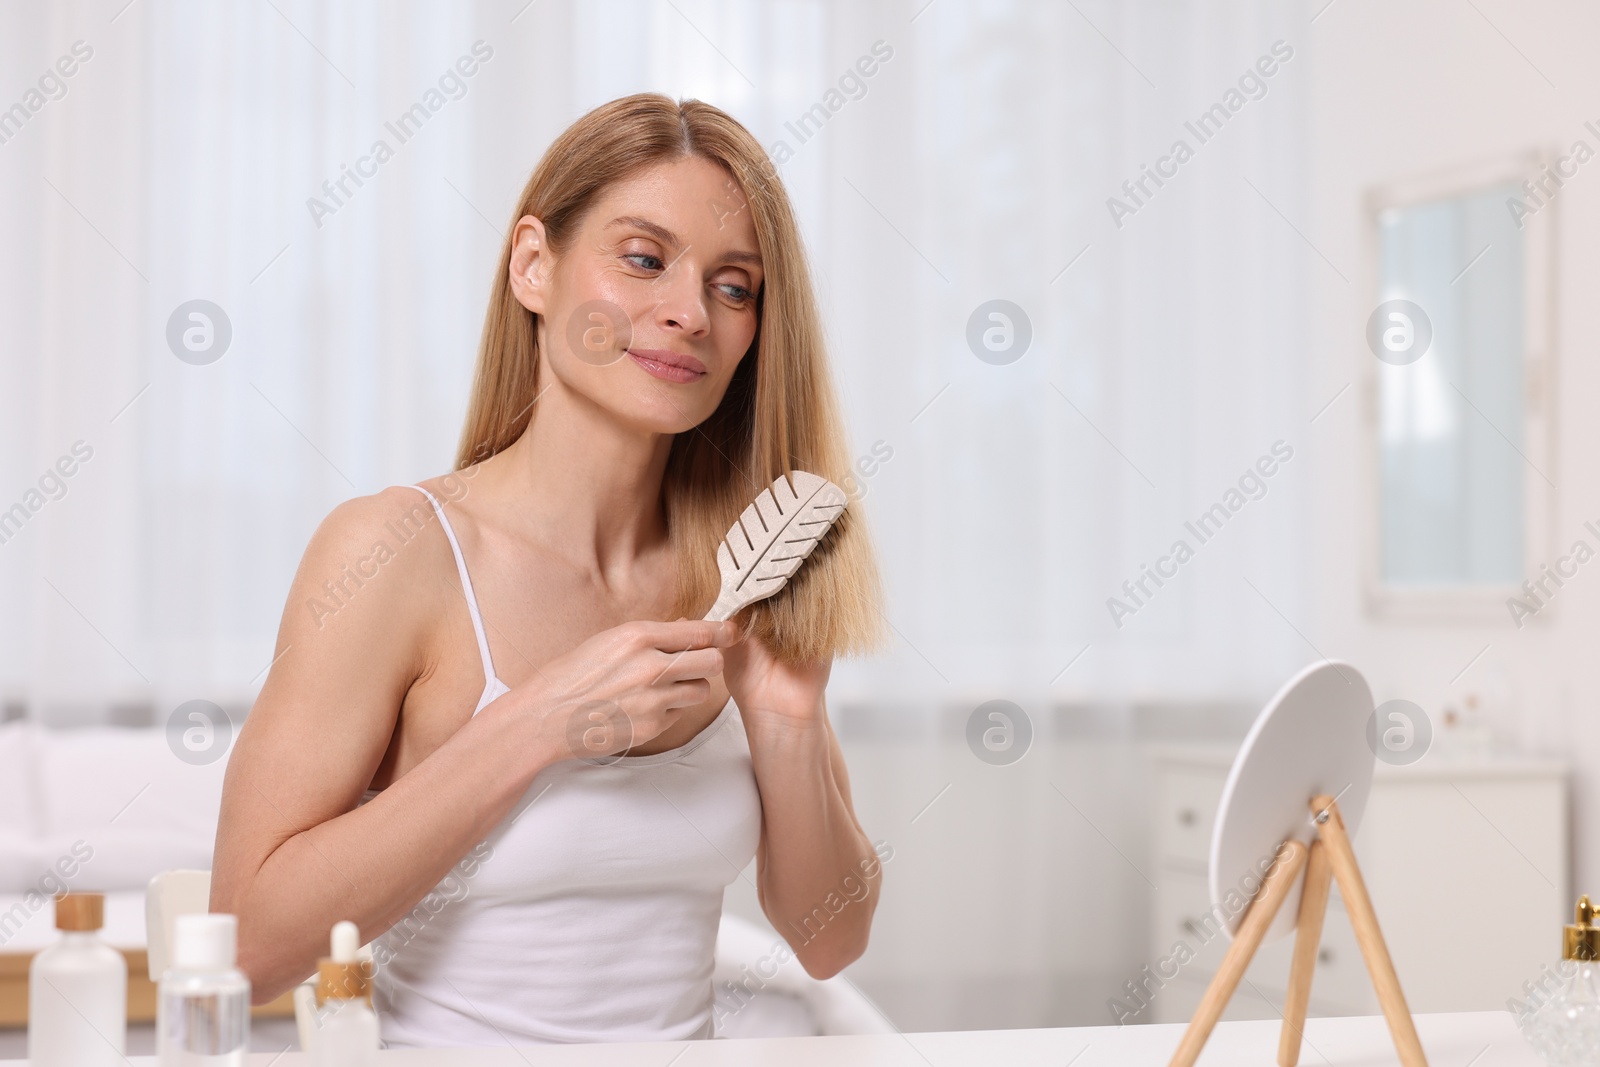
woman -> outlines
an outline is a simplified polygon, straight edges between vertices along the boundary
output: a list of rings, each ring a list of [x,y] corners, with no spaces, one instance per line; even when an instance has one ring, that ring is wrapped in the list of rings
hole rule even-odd
[[[239,960],[262,1004],[311,973],[335,921],[352,918],[375,945],[378,1002],[389,1047],[711,1037],[710,975],[723,891],[755,855],[760,903],[810,975],[832,976],[864,951],[881,873],[858,819],[823,699],[832,656],[868,650],[880,638],[876,571],[860,519],[847,512],[784,592],[726,623],[699,622],[717,592],[716,546],[740,511],[777,476],[801,468],[843,483],[847,467],[803,251],[787,197],[753,136],[716,107],[649,94],[617,100],[582,117],[551,146],[524,190],[494,284],[456,473],[341,504],[316,531],[293,583],[271,672],[230,759],[217,837],[211,908],[240,916]],[[865,888],[835,911],[841,879]]]

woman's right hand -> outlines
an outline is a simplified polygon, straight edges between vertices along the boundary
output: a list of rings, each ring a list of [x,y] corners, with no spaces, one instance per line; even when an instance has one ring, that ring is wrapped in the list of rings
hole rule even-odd
[[[723,671],[723,649],[739,641],[742,632],[736,623],[680,620],[672,622],[629,622],[601,632],[543,666],[516,696],[542,720],[541,735],[557,759],[608,757],[652,739],[672,725],[679,710],[707,701],[711,693],[711,680]]]

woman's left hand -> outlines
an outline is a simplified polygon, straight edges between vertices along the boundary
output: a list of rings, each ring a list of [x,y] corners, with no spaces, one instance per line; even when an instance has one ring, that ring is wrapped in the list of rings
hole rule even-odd
[[[723,676],[730,693],[748,723],[754,717],[810,724],[823,717],[824,693],[831,671],[831,658],[797,665],[780,662],[757,636],[747,635],[743,640],[723,649],[724,668]]]

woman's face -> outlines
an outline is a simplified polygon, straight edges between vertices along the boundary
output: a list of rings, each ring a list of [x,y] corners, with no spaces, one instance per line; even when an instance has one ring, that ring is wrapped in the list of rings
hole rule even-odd
[[[691,156],[658,165],[610,187],[595,200],[560,255],[551,255],[541,221],[529,216],[519,221],[514,236],[510,283],[520,303],[540,316],[541,378],[550,373],[566,387],[637,429],[666,434],[683,432],[705,420],[718,406],[738,364],[753,342],[758,326],[756,299],[762,284],[762,265],[750,211],[739,187],[719,165]]]

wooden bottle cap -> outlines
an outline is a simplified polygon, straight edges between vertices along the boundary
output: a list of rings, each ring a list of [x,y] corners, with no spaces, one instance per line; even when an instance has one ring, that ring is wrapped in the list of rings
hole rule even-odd
[[[341,962],[324,957],[319,963],[316,1002],[320,1005],[329,1000],[371,999],[373,967],[370,961]]]
[[[103,925],[104,894],[96,892],[70,892],[55,898],[55,924],[57,929],[64,931],[82,932],[100,930]]]

